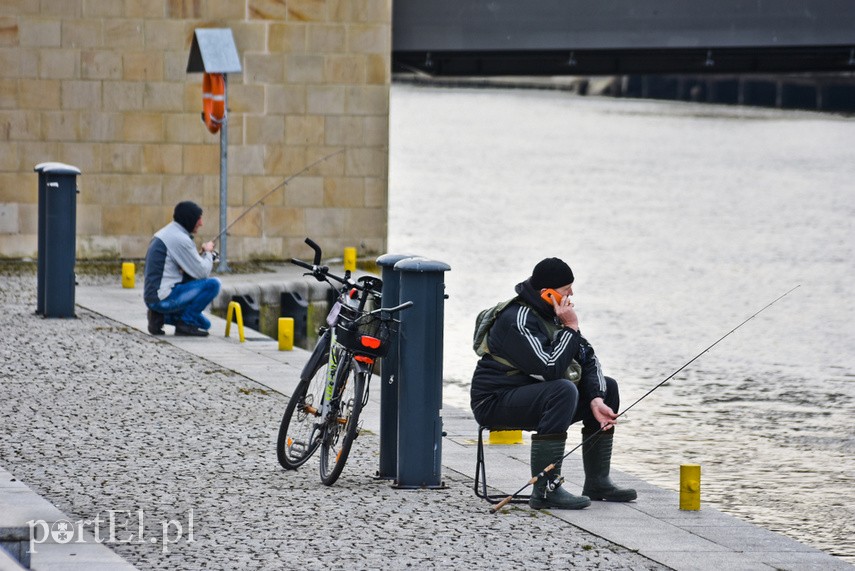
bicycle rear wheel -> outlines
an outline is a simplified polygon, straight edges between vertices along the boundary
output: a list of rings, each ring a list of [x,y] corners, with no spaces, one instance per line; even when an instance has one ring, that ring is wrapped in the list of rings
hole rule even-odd
[[[281,422],[277,442],[277,457],[283,468],[293,470],[301,466],[314,454],[321,442],[322,429],[321,407],[328,370],[328,359],[318,359],[316,367],[308,376],[300,381],[289,401]]]
[[[320,474],[322,482],[326,485],[333,485],[343,470],[353,442],[358,435],[358,426],[359,418],[363,405],[363,399],[366,381],[366,373],[358,372],[351,362],[340,366],[338,373],[337,387],[340,397],[334,402],[335,416],[327,425],[327,429],[320,446]]]

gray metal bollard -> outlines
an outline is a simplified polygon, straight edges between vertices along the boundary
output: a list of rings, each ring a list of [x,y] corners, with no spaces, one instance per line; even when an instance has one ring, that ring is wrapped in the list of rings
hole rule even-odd
[[[59,163],[54,163],[43,167],[45,203],[44,214],[44,249],[39,251],[39,259],[44,261],[43,294],[44,298],[43,313],[44,317],[74,317],[76,244],[76,210],[77,176],[81,174],[79,169],[73,166]]]
[[[388,354],[382,359],[380,398],[380,454],[379,467],[376,477],[380,479],[395,479],[397,467],[398,425],[398,385],[399,349],[398,336],[392,339]],[[381,303],[382,307],[392,307],[402,303],[399,293],[400,287],[399,273],[394,269],[395,263],[415,256],[403,254],[386,254],[377,258],[376,262],[382,269],[383,285]]]
[[[445,484],[441,481],[441,453],[442,421],[440,414],[442,398],[443,321],[445,292],[444,273],[451,267],[442,262],[421,258],[408,258],[395,264],[394,269],[400,273],[400,299],[413,301],[414,306],[402,313],[399,335],[398,450],[397,475],[393,488],[444,488]]]
[[[46,225],[46,185],[44,169],[49,167],[60,166],[68,166],[63,163],[53,162],[45,162],[36,165],[33,170],[38,173],[38,229],[37,250],[39,254],[37,257],[37,304],[36,313],[40,315],[44,314],[45,270],[45,255]]]

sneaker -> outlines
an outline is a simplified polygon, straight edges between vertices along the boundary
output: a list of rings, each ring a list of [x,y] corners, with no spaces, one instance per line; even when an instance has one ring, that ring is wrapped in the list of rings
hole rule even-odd
[[[147,315],[148,321],[148,330],[151,335],[164,335],[163,324],[164,326],[165,319],[163,314],[148,309]]]
[[[186,336],[205,337],[209,335],[209,331],[195,327],[179,321],[175,326],[175,336]]]

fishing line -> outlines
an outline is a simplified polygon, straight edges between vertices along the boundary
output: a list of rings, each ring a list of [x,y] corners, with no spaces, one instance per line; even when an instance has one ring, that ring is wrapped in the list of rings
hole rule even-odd
[[[615,422],[623,415],[690,365],[752,319],[800,287],[800,284],[795,286],[760,309],[733,328],[668,376],[617,415]],[[554,469],[556,462],[549,465],[536,475],[531,478],[526,484],[514,493],[502,500],[490,509],[491,513],[495,514],[529,486],[535,484],[539,479],[547,477],[547,473]],[[570,455],[605,429],[601,427],[564,455],[559,461],[566,459]]]
[[[315,166],[347,150],[342,148],[319,159],[309,164],[297,172],[287,177],[279,184],[265,194],[243,212],[216,236],[210,241],[217,241],[234,225],[239,221],[254,208],[260,204],[276,191],[285,186],[293,179],[301,175]]]

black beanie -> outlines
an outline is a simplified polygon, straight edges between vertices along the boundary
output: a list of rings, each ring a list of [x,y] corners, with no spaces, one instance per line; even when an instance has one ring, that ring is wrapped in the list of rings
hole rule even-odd
[[[174,209],[173,220],[178,223],[190,233],[192,234],[200,217],[201,217],[204,210],[192,201],[184,201],[177,204]]]
[[[565,262],[558,258],[553,257],[542,260],[534,267],[530,281],[533,288],[537,290],[545,288],[557,288],[565,286],[574,282],[574,278],[572,270]]]

